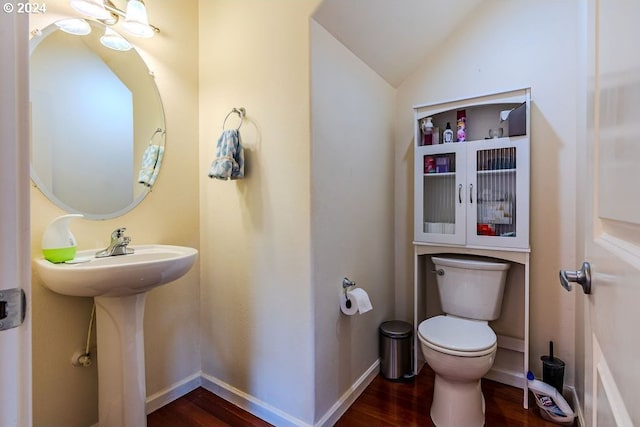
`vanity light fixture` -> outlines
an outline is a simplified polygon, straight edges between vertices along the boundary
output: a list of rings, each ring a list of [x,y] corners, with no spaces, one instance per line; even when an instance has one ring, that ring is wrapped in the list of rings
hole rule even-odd
[[[116,23],[119,17],[125,18],[122,25],[124,31],[132,35],[139,37],[149,38],[161,30],[148,23],[147,12],[143,0],[127,0],[127,5],[126,12],[118,8],[109,0],[70,0],[70,3],[73,8],[84,15],[92,17],[99,20],[108,25],[112,25]]]
[[[90,34],[91,28],[87,21],[83,19],[73,18],[70,18],[61,20],[55,22],[55,25],[65,32],[74,35],[81,35],[79,36]]]
[[[133,48],[130,43],[120,35],[109,27],[106,27],[104,35],[100,39],[101,44],[106,47],[114,50],[121,51],[127,51]]]

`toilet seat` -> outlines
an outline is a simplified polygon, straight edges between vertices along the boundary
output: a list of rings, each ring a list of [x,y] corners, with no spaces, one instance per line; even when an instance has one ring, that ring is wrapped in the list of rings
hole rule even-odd
[[[488,326],[487,322],[460,318],[452,316],[439,315],[428,319],[420,323],[418,330],[418,334],[421,341],[426,345],[437,351],[447,354],[465,357],[474,357],[483,356],[489,354],[495,350],[497,346],[497,338],[494,331]]]

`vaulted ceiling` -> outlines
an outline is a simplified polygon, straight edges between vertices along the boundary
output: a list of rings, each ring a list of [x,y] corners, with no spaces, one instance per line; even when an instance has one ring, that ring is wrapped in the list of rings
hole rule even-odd
[[[428,55],[437,53],[438,46],[475,14],[474,10],[479,7],[482,0],[324,0],[315,12],[313,18],[346,47],[394,87],[398,86]]]

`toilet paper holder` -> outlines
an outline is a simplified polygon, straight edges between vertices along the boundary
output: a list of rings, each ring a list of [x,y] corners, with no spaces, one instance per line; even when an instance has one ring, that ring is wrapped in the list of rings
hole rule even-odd
[[[346,302],[346,306],[347,308],[351,308],[351,299],[350,301],[347,291],[348,293],[348,288],[356,286],[356,282],[351,280],[346,277],[344,278],[343,279],[342,284],[344,291]]]

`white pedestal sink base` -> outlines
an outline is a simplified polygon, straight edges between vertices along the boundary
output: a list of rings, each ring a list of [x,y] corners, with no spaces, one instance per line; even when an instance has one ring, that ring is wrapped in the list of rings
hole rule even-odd
[[[36,267],[45,286],[59,294],[95,298],[96,310],[99,416],[99,427],[146,427],[146,400],[143,327],[144,304],[147,291],[180,278],[190,270],[199,252],[195,248],[167,245],[143,245],[133,247],[135,253],[126,255],[95,258],[96,249],[79,251],[77,258],[87,258],[87,262],[70,264],[66,263],[55,264],[42,258],[35,259]]]
[[[98,355],[98,383],[99,427],[146,427],[146,395],[144,349],[143,320],[146,292],[136,295],[116,297],[99,296],[94,298],[96,305],[96,320]]]

